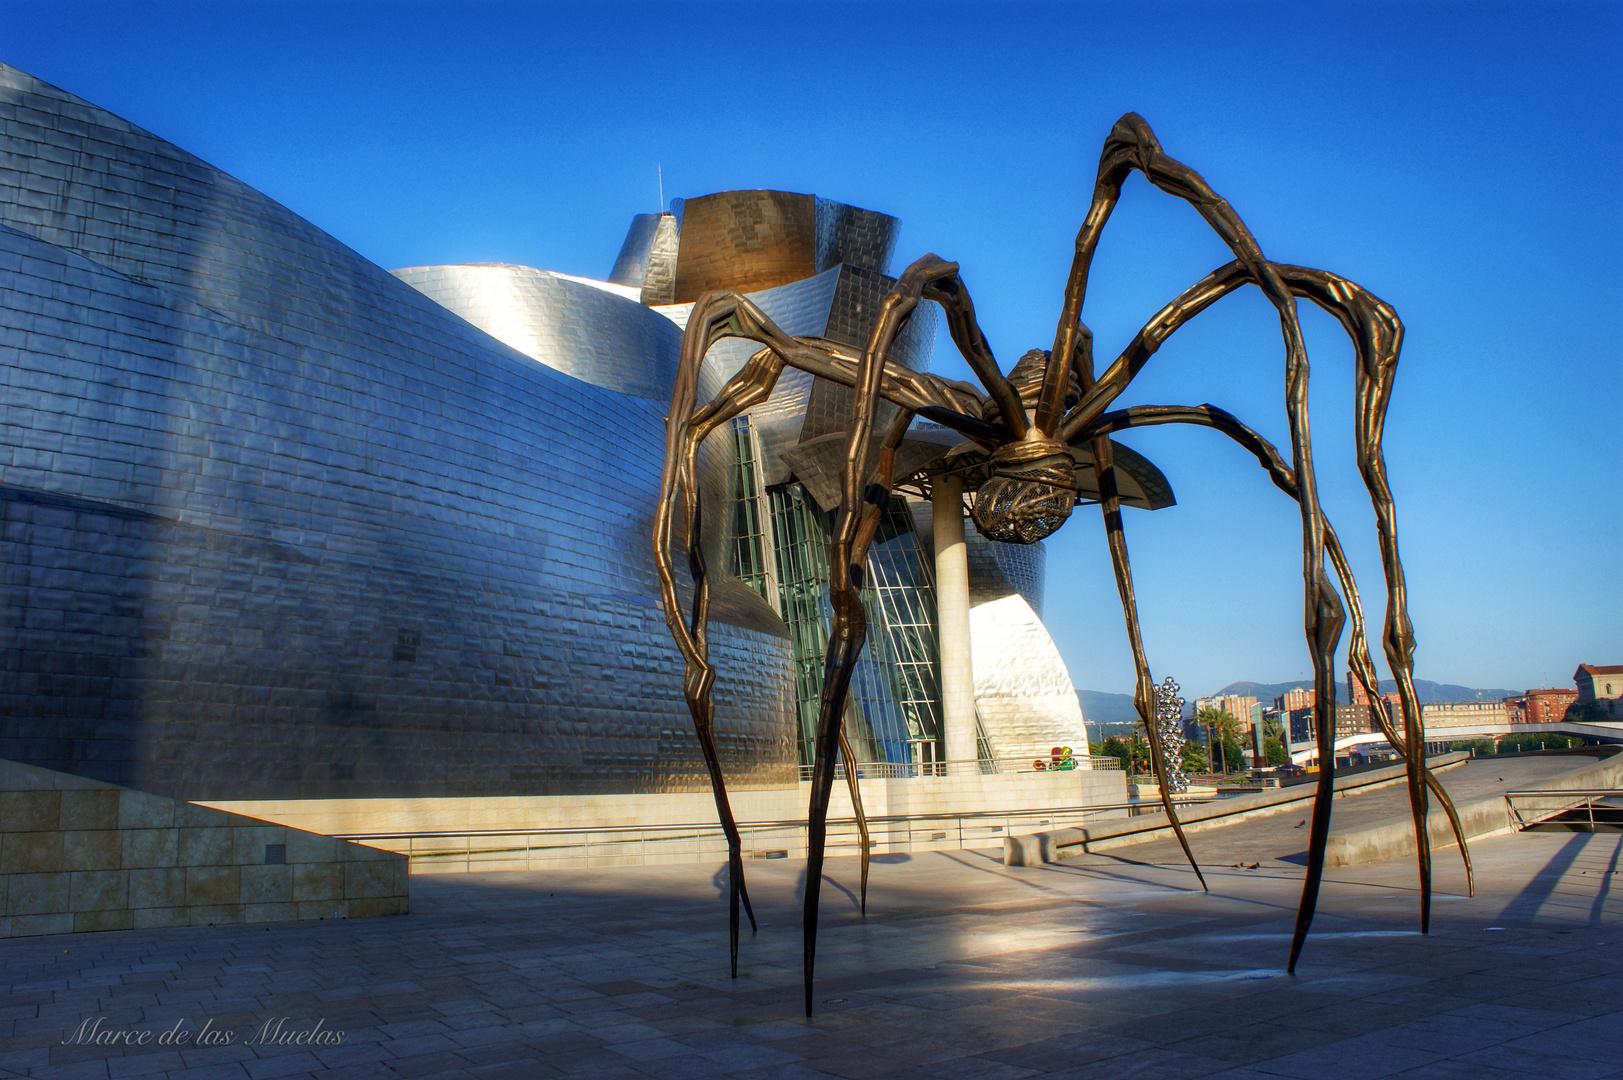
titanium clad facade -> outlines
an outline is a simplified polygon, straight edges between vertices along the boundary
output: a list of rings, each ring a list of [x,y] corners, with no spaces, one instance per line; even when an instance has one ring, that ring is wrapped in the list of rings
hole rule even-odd
[[[637,288],[612,291],[613,285],[593,284],[533,268],[502,263],[404,268],[391,271],[396,277],[509,346],[552,369],[601,388],[668,404],[675,375],[682,334],[670,321],[636,302]]]
[[[758,190],[718,193],[684,200],[673,301],[688,304],[709,290],[756,291],[801,280],[817,273],[815,200],[812,196],[778,191]]]
[[[634,217],[619,254],[606,280],[612,283],[641,289],[645,283],[650,259],[653,252],[662,214],[639,214]]]
[[[816,227],[816,266],[819,271],[838,265],[868,270],[883,274],[887,273],[895,250],[900,222],[895,217],[816,196],[815,201]]]
[[[150,134],[7,66],[0,69],[0,756],[189,800],[554,795],[708,790],[649,551],[672,385],[690,304],[674,304],[683,267],[712,284],[772,280],[751,297],[789,333],[862,348],[886,290],[897,219],[807,195],[746,191],[673,202],[674,213],[638,217],[608,283],[507,264],[382,270],[264,196]],[[790,369],[769,399],[706,441],[699,455],[718,745],[731,787],[788,787],[813,734],[826,640],[829,496],[852,399],[848,389]],[[852,739],[868,760],[909,761],[940,736],[940,677],[930,536],[898,495],[868,556],[869,642],[849,702]],[[997,615],[1027,666],[1052,661],[1058,671],[1007,679],[984,702],[989,752],[1060,729],[1053,697],[1071,685],[1040,624],[1041,548],[994,551],[971,539],[976,611],[1011,598],[1021,607]],[[904,325],[891,358],[927,370],[939,311],[923,304]],[[703,361],[701,395],[714,395],[757,348],[724,340]],[[954,441],[921,424],[898,457],[912,473],[939,459]]]
[[[970,623],[975,705],[982,736],[994,756],[1026,760],[1049,757],[1053,747],[1068,746],[1083,754],[1089,744],[1079,699],[1055,645],[1030,604],[1019,592],[971,604]]]
[[[650,396],[616,392],[546,366],[604,368],[567,335],[545,364],[502,344],[238,181],[121,120],[10,68],[0,69],[0,351],[0,500],[4,609],[0,632],[0,756],[188,799],[392,797],[707,790],[681,687],[681,664],[659,609],[648,539],[664,441],[670,335],[653,331],[623,376]],[[712,636],[719,745],[731,782],[742,787],[792,784],[796,750],[790,643],[770,607],[742,586],[720,590]],[[653,313],[605,291],[560,286],[550,298],[563,319],[613,317],[634,329]]]

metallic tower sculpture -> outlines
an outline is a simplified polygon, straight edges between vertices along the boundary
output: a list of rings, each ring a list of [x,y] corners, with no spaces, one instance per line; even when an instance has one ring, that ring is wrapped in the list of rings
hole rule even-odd
[[[928,254],[908,267],[882,302],[868,343],[860,352],[827,340],[789,337],[747,298],[733,292],[704,292],[687,322],[667,425],[667,446],[653,538],[666,620],[686,661],[685,694],[709,769],[730,853],[730,942],[736,976],[739,905],[749,911],[739,834],[730,810],[713,735],[712,680],[706,637],[709,588],[701,541],[697,453],[706,436],[767,398],[787,366],[856,390],[846,439],[840,505],[829,547],[832,619],[814,753],[803,930],[806,1012],[812,1012],[812,981],[827,815],[851,676],[867,634],[861,594],[868,552],[895,483],[896,452],[915,416],[948,427],[967,440],[948,457],[972,497],[969,516],[988,539],[1029,545],[1062,526],[1078,502],[1078,468],[1094,471],[1137,679],[1135,698],[1167,817],[1202,886],[1206,886],[1174,810],[1172,768],[1140,630],[1110,434],[1129,428],[1175,423],[1209,426],[1237,441],[1258,459],[1276,485],[1299,504],[1303,537],[1304,630],[1315,673],[1315,734],[1321,763],[1310,833],[1308,866],[1288,963],[1293,971],[1313,917],[1323,868],[1333,789],[1335,686],[1333,656],[1349,614],[1353,624],[1349,663],[1373,701],[1379,699],[1356,587],[1340,544],[1318,502],[1307,413],[1308,363],[1297,315],[1296,298],[1308,298],[1339,321],[1355,345],[1356,459],[1373,503],[1387,589],[1384,648],[1401,696],[1404,734],[1378,713],[1377,723],[1406,761],[1418,848],[1422,932],[1429,928],[1430,854],[1426,824],[1428,790],[1445,806],[1470,873],[1469,857],[1454,809],[1424,763],[1424,734],[1412,677],[1413,640],[1381,437],[1404,331],[1392,309],[1358,285],[1325,271],[1270,262],[1237,214],[1196,172],[1164,154],[1150,127],[1135,113],[1120,118],[1104,144],[1090,208],[1077,237],[1053,348],[1027,352],[1005,376],[982,333],[957,265]],[[1246,284],[1256,284],[1278,312],[1285,348],[1285,402],[1291,440],[1290,462],[1256,432],[1216,406],[1142,406],[1107,412],[1166,338],[1213,303]],[[1226,244],[1235,258],[1189,287],[1154,316],[1102,373],[1095,373],[1092,335],[1081,319],[1093,254],[1129,173],[1136,170],[1163,191],[1188,201]],[[981,383],[981,389],[887,363],[887,352],[909,315],[924,299],[941,305],[956,346]],[[699,403],[699,371],[710,345],[729,336],[764,346],[706,403]],[[684,617],[672,568],[672,545],[681,538],[692,576],[692,608]],[[1341,595],[1326,570],[1327,557],[1341,585]]]
[[[1182,712],[1184,701],[1179,695],[1180,686],[1172,677],[1168,676],[1157,689],[1157,708],[1156,721],[1167,764],[1165,780],[1173,794],[1182,794],[1188,790],[1189,782],[1183,767],[1182,755],[1185,743]]]

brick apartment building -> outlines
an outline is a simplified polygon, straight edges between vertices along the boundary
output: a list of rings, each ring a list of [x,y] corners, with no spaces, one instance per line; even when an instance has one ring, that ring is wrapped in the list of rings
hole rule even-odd
[[[1568,710],[1579,698],[1578,691],[1565,689],[1528,690],[1524,696],[1525,704],[1525,722],[1530,724],[1559,722],[1565,718]]]

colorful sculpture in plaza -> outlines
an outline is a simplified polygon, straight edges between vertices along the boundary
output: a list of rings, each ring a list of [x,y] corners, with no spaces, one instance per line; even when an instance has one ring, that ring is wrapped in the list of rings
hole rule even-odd
[[[806,1009],[810,1016],[819,899],[829,804],[851,677],[865,641],[867,621],[861,598],[867,554],[895,484],[896,451],[915,416],[951,429],[966,440],[947,460],[972,494],[968,514],[983,537],[1029,545],[1058,530],[1078,503],[1078,470],[1089,469],[1096,483],[1137,677],[1135,696],[1167,818],[1204,889],[1205,884],[1171,801],[1176,780],[1157,714],[1159,699],[1141,637],[1110,435],[1124,429],[1176,423],[1206,426],[1231,437],[1256,457],[1274,484],[1300,504],[1305,632],[1314,667],[1314,731],[1321,763],[1311,825],[1308,865],[1287,967],[1293,971],[1312,920],[1321,879],[1332,802],[1335,698],[1334,652],[1350,616],[1350,666],[1372,701],[1380,701],[1356,587],[1338,539],[1319,505],[1307,415],[1309,369],[1295,302],[1300,296],[1337,318],[1355,345],[1356,458],[1374,506],[1387,595],[1383,646],[1401,698],[1402,736],[1378,707],[1370,711],[1406,764],[1418,848],[1422,932],[1429,928],[1431,869],[1427,826],[1428,790],[1443,804],[1471,869],[1456,813],[1424,762],[1424,732],[1412,677],[1413,638],[1397,544],[1396,517],[1382,450],[1382,431],[1404,330],[1392,309],[1360,287],[1327,271],[1270,262],[1233,209],[1195,172],[1165,154],[1144,119],[1129,113],[1117,122],[1104,145],[1091,206],[1079,233],[1052,349],[1028,351],[1005,375],[979,327],[958,266],[929,254],[910,265],[883,300],[867,346],[859,352],[824,339],[790,337],[742,294],[710,291],[697,299],[687,323],[667,426],[667,446],[653,538],[667,622],[685,659],[685,690],[729,844],[731,951],[736,976],[740,903],[754,924],[744,880],[741,839],[729,807],[713,732],[712,681],[706,641],[709,588],[701,541],[697,454],[705,438],[769,396],[787,366],[855,389],[843,464],[842,493],[829,549],[833,617],[814,747],[803,930]],[[1110,408],[1166,338],[1212,304],[1246,284],[1256,284],[1278,312],[1284,341],[1290,460],[1248,426],[1215,405]],[[1092,335],[1081,319],[1093,254],[1131,171],[1194,206],[1235,256],[1164,306],[1101,373],[1095,370]],[[887,352],[904,322],[922,300],[943,308],[953,341],[981,383],[981,389],[887,363]],[[764,346],[708,401],[699,403],[699,371],[710,346],[726,336],[748,339]],[[692,610],[681,611],[670,553],[680,519],[692,578]],[[868,847],[864,828],[862,870],[865,892]],[[846,768],[854,801],[861,803],[851,768]]]

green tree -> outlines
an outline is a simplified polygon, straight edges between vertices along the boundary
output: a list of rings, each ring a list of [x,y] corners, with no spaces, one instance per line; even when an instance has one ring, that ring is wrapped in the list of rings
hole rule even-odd
[[[1264,745],[1264,749],[1267,765],[1272,766],[1282,765],[1288,763],[1289,757],[1282,742],[1277,738],[1266,738]]]
[[[1207,772],[1210,767],[1205,746],[1198,742],[1185,742],[1183,750],[1183,768],[1187,774],[1199,774]]]
[[[1227,711],[1206,707],[1195,716],[1196,723],[1207,730],[1213,746],[1212,754],[1218,758],[1217,765],[1227,772],[1243,767],[1243,758],[1239,741],[1240,721]]]
[[[1122,738],[1111,736],[1105,739],[1102,745],[1092,752],[1101,756],[1113,757],[1119,760],[1124,771],[1130,770],[1131,755],[1127,744]]]
[[[1152,771],[1150,748],[1147,739],[1141,734],[1135,734],[1128,741],[1127,745],[1131,756],[1133,771],[1143,773]]]

